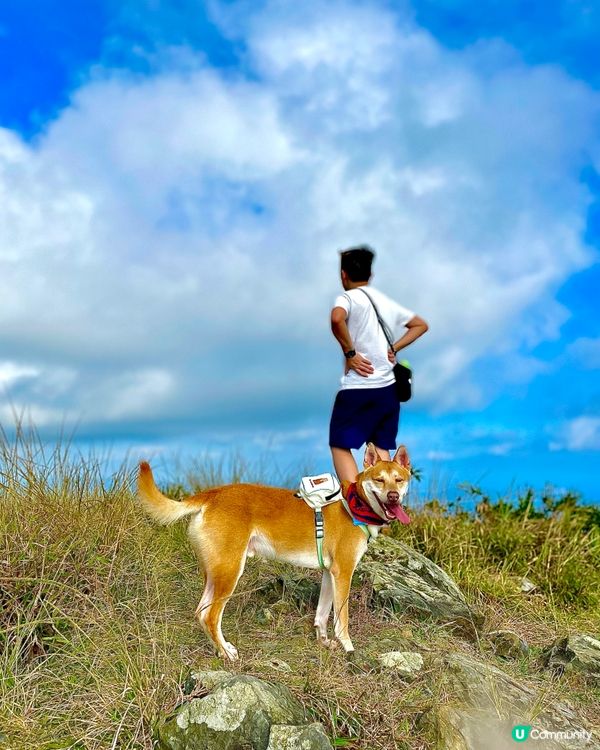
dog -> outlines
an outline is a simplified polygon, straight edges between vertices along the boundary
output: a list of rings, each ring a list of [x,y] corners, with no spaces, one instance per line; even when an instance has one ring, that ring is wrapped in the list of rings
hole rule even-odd
[[[250,484],[236,484],[209,489],[179,502],[169,499],[157,489],[149,463],[140,462],[138,483],[138,496],[147,513],[160,524],[169,524],[189,515],[193,516],[188,527],[189,538],[204,571],[205,585],[195,616],[223,659],[234,661],[239,657],[236,647],[224,638],[221,627],[223,611],[241,576],[247,557],[256,556],[285,561],[299,566],[319,568],[315,537],[315,519],[313,510],[290,490]],[[402,506],[411,474],[409,458],[405,446],[399,446],[392,460],[383,460],[371,442],[365,450],[363,471],[358,475],[354,486],[358,501],[376,522],[362,528],[355,524],[344,504],[335,502],[323,507],[324,530],[323,549],[324,571],[314,624],[318,641],[327,648],[336,645],[327,635],[327,621],[334,606],[334,635],[348,654],[354,651],[348,628],[348,603],[352,576],[356,566],[366,550],[369,535],[373,537],[386,525],[397,519],[406,524],[410,520]],[[350,483],[345,482],[345,495]]]

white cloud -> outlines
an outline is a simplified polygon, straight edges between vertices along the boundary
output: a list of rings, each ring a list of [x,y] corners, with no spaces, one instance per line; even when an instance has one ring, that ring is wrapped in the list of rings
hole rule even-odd
[[[435,462],[440,461],[444,462],[480,458],[487,455],[506,456],[531,448],[533,442],[536,438],[535,431],[525,427],[511,428],[492,422],[483,425],[468,419],[461,421],[452,419],[443,421],[431,420],[425,423],[405,423],[403,429],[403,438],[411,448],[414,454]]]
[[[165,400],[172,394],[174,387],[174,379],[169,372],[156,368],[148,369],[108,376],[100,383],[96,389],[86,393],[82,404],[85,416],[105,421],[115,421],[146,417],[162,410]]]
[[[35,377],[39,374],[39,370],[33,367],[20,365],[9,361],[0,362],[0,387],[8,387],[23,378],[30,378]]]
[[[239,36],[247,50],[244,67],[235,72],[210,69],[200,54],[170,51],[149,77],[100,68],[74,93],[71,103],[32,145],[0,129],[0,241],[3,355],[18,369],[46,361],[55,374],[55,390],[39,391],[39,378],[31,378],[30,400],[49,420],[53,408],[82,410],[86,419],[125,420],[163,414],[200,420],[205,413],[226,408],[239,419],[259,406],[276,420],[288,409],[303,420],[337,388],[339,359],[328,329],[328,307],[338,287],[337,247],[368,240],[379,250],[373,282],[430,321],[431,332],[406,353],[415,367],[417,404],[436,411],[480,407],[511,379],[525,383],[545,367],[524,351],[556,336],[570,313],[553,298],[558,285],[593,259],[581,237],[590,196],[579,180],[583,152],[596,150],[599,95],[554,67],[527,67],[508,49],[485,41],[464,52],[448,51],[414,23],[375,4],[305,2],[290,16],[276,3],[240,14],[228,32]],[[476,373],[473,366],[491,357],[498,365],[494,380]]]
[[[563,450],[574,451],[582,451],[587,450],[596,451],[600,451],[600,417],[586,415],[577,417],[566,422],[555,430],[555,439],[549,443],[550,450],[555,451]]]
[[[74,411],[42,406],[28,402],[13,402],[9,404],[4,403],[0,404],[0,423],[5,427],[20,424],[24,427],[32,426],[36,428],[56,427],[62,425],[65,421],[76,420],[78,416]]]

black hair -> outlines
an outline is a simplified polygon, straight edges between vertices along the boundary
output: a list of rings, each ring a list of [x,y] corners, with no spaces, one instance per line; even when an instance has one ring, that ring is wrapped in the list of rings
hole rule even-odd
[[[368,281],[371,275],[371,268],[375,253],[369,245],[358,245],[341,251],[341,270],[345,271],[349,279],[354,282]]]

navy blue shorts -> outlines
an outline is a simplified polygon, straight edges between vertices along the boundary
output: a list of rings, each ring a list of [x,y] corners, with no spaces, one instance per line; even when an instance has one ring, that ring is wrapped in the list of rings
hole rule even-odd
[[[376,446],[386,450],[393,450],[396,446],[396,438],[399,422],[400,404],[397,397],[395,383],[379,388],[365,388],[343,389],[337,393],[330,421],[329,446],[350,449],[356,449],[369,442],[373,442]]]

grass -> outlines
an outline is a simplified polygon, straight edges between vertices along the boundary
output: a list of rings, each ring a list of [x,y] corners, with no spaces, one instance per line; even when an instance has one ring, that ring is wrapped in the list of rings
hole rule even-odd
[[[167,528],[154,527],[138,508],[132,493],[132,476],[124,464],[107,482],[102,458],[78,455],[67,443],[48,450],[34,434],[18,428],[15,440],[0,440],[0,748],[15,750],[152,748],[152,727],[157,715],[181,699],[181,686],[190,669],[221,668],[193,615],[203,584],[182,524]],[[480,501],[477,513],[456,512],[433,500],[416,510],[410,527],[396,527],[392,532],[434,560],[453,576],[470,602],[483,610],[490,628],[508,627],[520,633],[533,646],[530,655],[515,662],[503,662],[491,654],[484,641],[473,646],[451,636],[438,625],[403,618],[395,622],[371,610],[367,586],[353,588],[351,614],[353,639],[368,666],[381,651],[396,648],[420,651],[426,658],[426,669],[412,684],[377,670],[350,669],[342,654],[317,648],[313,637],[314,597],[320,574],[252,559],[224,618],[224,632],[239,647],[242,658],[232,669],[284,682],[323,724],[336,746],[375,750],[398,748],[415,750],[433,747],[433,735],[421,718],[434,703],[447,700],[433,655],[450,650],[469,650],[556,697],[567,696],[600,734],[600,692],[572,675],[557,681],[534,668],[539,649],[557,636],[574,630],[600,634],[600,525],[597,508],[585,508],[572,496],[536,498],[530,493],[512,503],[487,499],[476,487],[466,491]],[[169,490],[175,495],[219,483],[260,478],[260,468],[237,459],[226,466],[205,461],[177,468]],[[525,574],[537,583],[537,591],[527,597],[520,592],[519,581]]]

